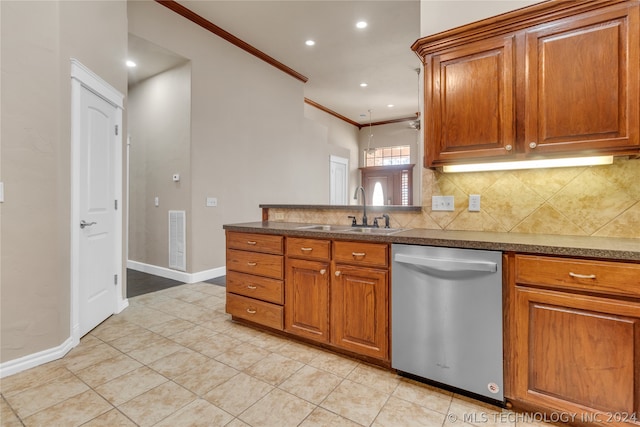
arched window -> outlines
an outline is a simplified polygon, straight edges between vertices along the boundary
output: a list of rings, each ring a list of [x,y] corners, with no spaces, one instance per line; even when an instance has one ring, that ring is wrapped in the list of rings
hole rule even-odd
[[[375,206],[383,206],[385,205],[384,200],[384,195],[381,183],[380,182],[376,182],[373,190],[372,205]]]

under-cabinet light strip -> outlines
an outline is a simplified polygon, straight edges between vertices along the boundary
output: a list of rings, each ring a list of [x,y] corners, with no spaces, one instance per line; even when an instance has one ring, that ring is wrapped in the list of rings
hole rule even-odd
[[[533,160],[486,163],[453,165],[443,166],[443,172],[447,173],[466,172],[491,171],[527,169],[584,166],[605,165],[613,163],[613,156],[595,156],[593,157],[565,158]]]

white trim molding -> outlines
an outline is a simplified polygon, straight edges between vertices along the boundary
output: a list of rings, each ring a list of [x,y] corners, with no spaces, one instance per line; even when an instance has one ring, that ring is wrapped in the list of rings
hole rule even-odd
[[[61,358],[71,350],[74,346],[72,337],[69,337],[59,346],[28,355],[24,356],[20,358],[8,361],[0,364],[0,379],[20,372],[49,362]]]
[[[226,267],[220,267],[193,273],[188,273],[167,268],[143,263],[135,261],[129,260],[127,262],[127,268],[137,271],[146,273],[186,283],[196,283],[226,275]]]

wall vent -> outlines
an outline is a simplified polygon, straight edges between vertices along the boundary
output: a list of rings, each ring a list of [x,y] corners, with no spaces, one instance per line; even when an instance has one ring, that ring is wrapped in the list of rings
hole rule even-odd
[[[169,268],[170,268],[182,271],[186,271],[186,211],[175,211],[169,210]]]

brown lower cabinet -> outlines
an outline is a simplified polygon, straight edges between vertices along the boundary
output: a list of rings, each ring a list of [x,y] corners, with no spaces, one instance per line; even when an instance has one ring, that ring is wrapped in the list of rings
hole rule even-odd
[[[285,299],[285,331],[320,342],[328,343],[330,338],[329,329],[329,319],[330,267],[329,262],[288,258],[286,262]]]
[[[233,317],[278,330],[337,349],[341,349],[383,365],[389,366],[389,244],[263,235],[227,231],[227,310]]]
[[[388,327],[389,323],[388,314],[388,273],[386,269],[371,268],[342,264],[336,264],[332,285],[331,298],[332,309],[331,313],[332,335],[332,343],[339,347],[369,356],[381,359],[388,359],[388,344],[389,340]]]
[[[515,255],[512,273],[512,320],[509,344],[511,348],[510,372],[512,389],[508,398],[517,406],[542,409],[549,413],[561,414],[576,424],[613,425],[639,425],[640,409],[640,264],[582,260],[539,256]]]
[[[293,334],[337,347],[358,354],[385,361],[389,359],[388,330],[389,321],[388,244],[338,241],[315,239],[287,238],[286,244],[285,305],[285,330]]]

